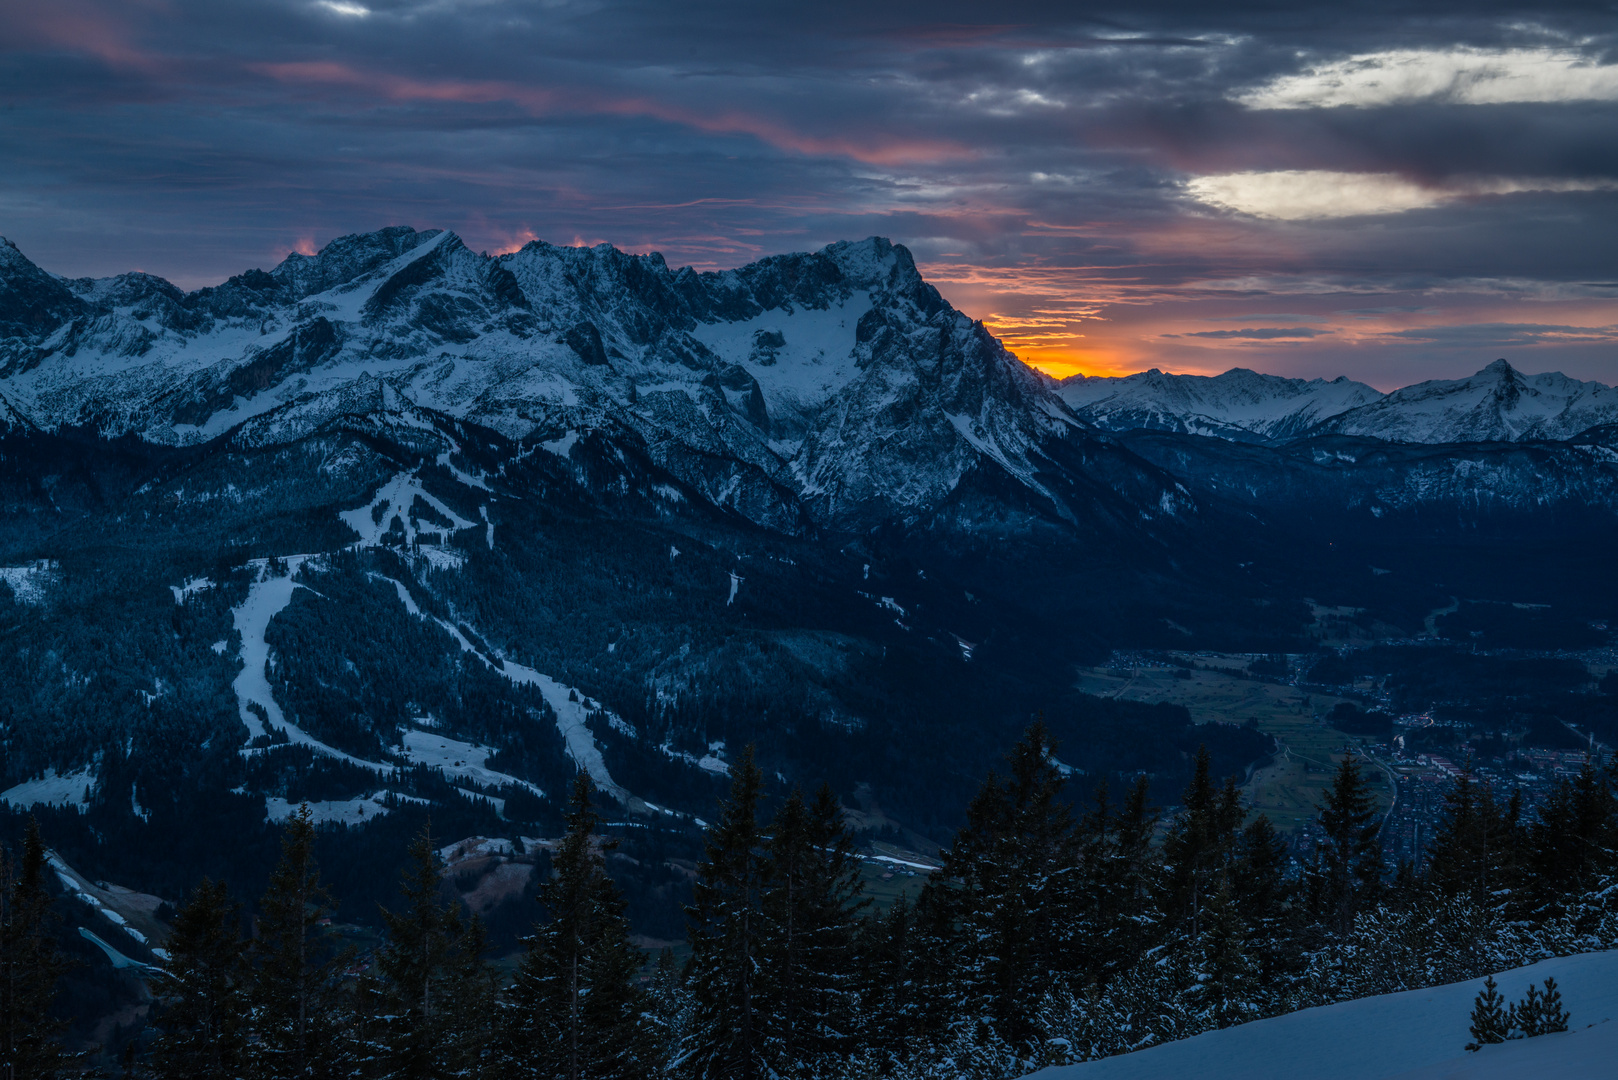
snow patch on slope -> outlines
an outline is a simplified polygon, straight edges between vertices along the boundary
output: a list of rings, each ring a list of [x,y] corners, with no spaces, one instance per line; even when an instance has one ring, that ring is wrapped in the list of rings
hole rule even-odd
[[[85,793],[94,788],[96,777],[93,767],[87,766],[75,772],[60,774],[53,768],[47,768],[41,778],[27,780],[0,793],[0,800],[18,808],[26,808],[42,805],[63,808],[71,806],[82,809],[89,803]]]
[[[10,587],[17,602],[33,606],[44,603],[48,588],[55,583],[59,575],[57,565],[54,560],[41,560],[24,566],[14,567],[0,567],[0,579]]]
[[[545,796],[543,790],[531,783],[486,767],[487,759],[497,752],[494,748],[460,741],[426,731],[411,729],[404,733],[399,752],[413,763],[440,770],[449,778],[465,780],[489,787],[514,786],[524,788],[541,797]]]

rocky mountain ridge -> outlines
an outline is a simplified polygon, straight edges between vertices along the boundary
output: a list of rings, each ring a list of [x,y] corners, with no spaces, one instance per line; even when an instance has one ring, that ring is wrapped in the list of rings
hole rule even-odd
[[[1324,420],[1383,397],[1370,386],[1340,377],[1332,381],[1293,379],[1236,368],[1216,376],[1166,374],[1156,369],[1121,377],[1076,375],[1058,382],[1057,393],[1079,416],[1105,430],[1119,431],[1143,429],[1212,436],[1240,442],[1278,442],[1304,434]]]
[[[1351,435],[1398,443],[1434,444],[1571,439],[1593,428],[1618,422],[1618,391],[1598,382],[1584,382],[1556,373],[1524,375],[1502,358],[1465,379],[1424,381],[1386,394],[1341,376],[1331,381],[1291,379],[1236,368],[1217,376],[1169,375],[1156,369],[1124,377],[1074,376],[1057,382],[1057,393],[1083,420],[1109,431],[1149,430],[1211,436],[1234,441],[1277,445],[1293,440],[1331,434]]]
[[[189,295],[148,274],[66,281],[42,272],[8,244],[0,302],[0,390],[43,429],[81,428],[168,445],[198,444],[230,432],[291,442],[339,413],[379,406],[383,386],[396,400],[526,441],[559,444],[596,429],[635,433],[658,463],[714,501],[770,527],[789,527],[799,501],[823,524],[915,521],[940,505],[978,469],[1002,470],[1061,519],[1081,512],[1063,502],[1064,442],[1106,451],[1046,383],[923,281],[906,249],[878,238],[776,257],[720,274],[670,269],[660,255],[634,256],[609,247],[561,248],[538,242],[494,259],[469,251],[453,233],[392,228],[333,241],[313,257],[292,254],[271,272],[251,271]],[[1145,506],[1175,508],[1173,485],[1148,484]]]

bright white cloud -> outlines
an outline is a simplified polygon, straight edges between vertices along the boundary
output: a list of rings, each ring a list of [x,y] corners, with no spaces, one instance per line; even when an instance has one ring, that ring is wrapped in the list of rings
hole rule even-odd
[[[1199,177],[1184,185],[1189,196],[1210,206],[1259,217],[1291,221],[1392,214],[1432,207],[1459,197],[1539,191],[1556,192],[1611,190],[1616,186],[1610,182],[1561,180],[1541,178],[1482,178],[1453,183],[1440,187],[1422,185],[1392,173],[1351,173],[1318,169],[1236,173]]]
[[[1236,99],[1254,109],[1292,109],[1381,106],[1431,100],[1462,104],[1544,103],[1618,100],[1618,65],[1596,63],[1577,51],[1550,48],[1487,50],[1456,47],[1448,49],[1405,49],[1360,55],[1314,67],[1302,73],[1281,77]]]
[[[1420,186],[1392,174],[1362,174],[1314,170],[1249,172],[1201,177],[1187,182],[1186,189],[1193,198],[1212,206],[1255,216],[1285,220],[1300,220],[1394,213],[1437,205],[1443,194]]]
[[[350,18],[363,18],[371,15],[371,10],[361,4],[345,0],[315,0],[315,6],[333,14]]]

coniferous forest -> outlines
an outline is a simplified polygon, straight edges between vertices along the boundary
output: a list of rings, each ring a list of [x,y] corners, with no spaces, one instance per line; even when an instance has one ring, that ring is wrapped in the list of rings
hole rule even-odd
[[[639,1078],[1012,1078],[1041,1067],[1104,1057],[1314,1005],[1468,979],[1551,956],[1609,948],[1618,938],[1618,766],[1588,763],[1528,816],[1517,797],[1462,774],[1448,790],[1442,824],[1422,869],[1386,865],[1368,784],[1354,755],[1345,755],[1316,814],[1322,842],[1298,865],[1270,821],[1244,807],[1235,777],[1217,778],[1204,749],[1172,815],[1153,807],[1145,778],[1122,792],[1101,786],[1084,805],[1069,802],[1049,731],[1037,720],[982,784],[938,869],[918,892],[880,910],[863,894],[858,857],[838,794],[828,787],[771,800],[750,748],[740,755],[705,846],[686,912],[689,953],[646,955],[632,943],[625,899],[607,871],[610,848],[589,778],[579,773],[515,966],[490,963],[485,926],[446,884],[443,857],[426,829],[399,854],[401,903],[381,911],[385,940],[363,954],[331,932],[334,910],[315,852],[318,829],[305,806],[284,828],[278,862],[261,897],[240,898],[226,882],[201,880],[174,913],[145,1034],[125,1047],[120,1075],[171,1078]],[[68,1053],[52,998],[72,963],[62,950],[45,837],[32,825],[18,850],[0,853],[0,1056],[13,1080],[37,1080],[85,1073],[88,1057]],[[1477,1044],[1565,1029],[1568,1017],[1553,979],[1508,1009],[1490,980],[1471,1017]]]

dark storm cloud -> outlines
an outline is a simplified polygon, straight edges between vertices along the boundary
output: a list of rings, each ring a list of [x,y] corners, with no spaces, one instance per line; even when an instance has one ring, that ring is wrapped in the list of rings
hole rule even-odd
[[[691,3],[540,0],[59,0],[47,5],[0,0],[0,230],[49,270],[103,275],[139,266],[194,286],[352,231],[398,222],[456,229],[472,246],[501,251],[531,238],[662,250],[672,261],[713,267],[878,232],[908,244],[952,298],[1038,358],[1141,358],[1172,329],[1183,338],[1292,341],[1299,350],[1336,348],[1331,331],[1201,330],[1184,320],[1235,321],[1219,300],[1274,296],[1264,308],[1335,320],[1348,302],[1381,318],[1465,294],[1472,325],[1480,302],[1610,302],[1611,292],[1578,284],[1618,280],[1618,96],[1567,72],[1568,56],[1597,72],[1615,62],[1609,5],[1161,3]],[[1539,89],[1477,104],[1464,89],[1330,108],[1277,95],[1278,81],[1345,58],[1401,53],[1527,68]],[[1340,174],[1381,176],[1359,215],[1264,203],[1227,205],[1193,197],[1190,180],[1287,172],[1317,186]],[[1163,317],[1118,339],[1143,304]],[[1321,297],[1317,312],[1288,298]]]

